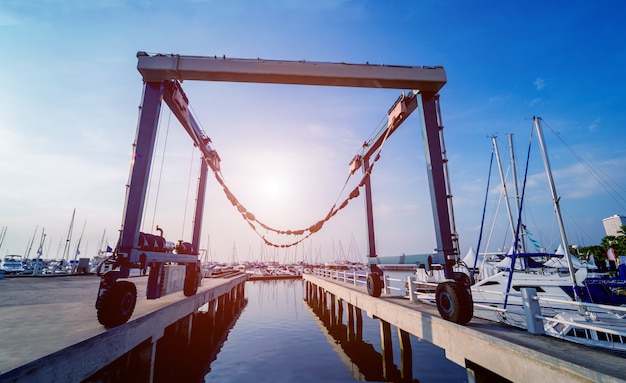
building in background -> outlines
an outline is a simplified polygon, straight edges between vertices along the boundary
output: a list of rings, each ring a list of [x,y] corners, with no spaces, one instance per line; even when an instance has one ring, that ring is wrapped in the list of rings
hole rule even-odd
[[[607,236],[617,236],[619,235],[618,231],[621,230],[621,226],[626,225],[626,217],[619,215],[614,215],[603,219],[603,223],[605,230]]]

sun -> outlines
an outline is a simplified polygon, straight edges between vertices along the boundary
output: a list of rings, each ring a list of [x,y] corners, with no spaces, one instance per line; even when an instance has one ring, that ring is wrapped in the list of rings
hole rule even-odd
[[[268,196],[275,197],[280,197],[282,194],[283,189],[284,189],[280,181],[274,178],[270,179],[265,180],[265,191]]]

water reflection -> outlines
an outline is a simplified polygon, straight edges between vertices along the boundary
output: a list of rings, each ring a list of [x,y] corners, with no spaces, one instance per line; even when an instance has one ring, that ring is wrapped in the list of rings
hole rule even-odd
[[[164,344],[157,349],[154,379],[154,383],[185,382],[205,382],[204,378],[211,370],[211,365],[217,358],[231,331],[248,302],[245,298],[241,306],[236,305],[230,309],[226,309],[223,316],[218,315],[212,316],[210,312],[202,313],[196,317],[197,322],[191,335],[191,346],[185,346],[187,339],[179,336],[167,337],[167,329],[163,340]]]
[[[446,359],[443,350],[412,337],[412,357],[406,357],[404,361],[398,351],[399,339],[394,332],[391,336],[395,352],[393,356],[388,352],[386,362],[381,355],[383,346],[380,341],[379,321],[361,316],[360,311],[347,309],[346,304],[336,308],[335,316],[330,315],[331,310],[327,309],[328,314],[318,314],[305,298],[305,283],[301,280],[280,280],[276,281],[249,281],[244,285],[248,304],[219,350],[217,357],[206,370],[211,370],[204,378],[205,382],[233,383],[248,382],[260,383],[295,382],[302,383],[367,381],[416,382],[411,373],[411,363],[419,366],[419,379],[428,382],[468,382],[465,369]],[[402,377],[402,371],[406,372],[407,378]]]
[[[412,367],[410,355],[403,357],[403,362],[408,360],[408,364],[404,362],[402,371],[394,364],[390,352],[384,356],[375,349],[373,345],[363,340],[361,309],[354,310],[348,305],[346,314],[347,318],[346,324],[342,323],[344,319],[343,312],[345,308],[343,302],[336,306],[336,311],[332,309],[322,300],[318,299],[313,295],[308,295],[305,300],[312,315],[317,319],[317,323],[329,343],[333,346],[333,350],[338,354],[340,359],[350,371],[355,380],[360,381],[420,382],[412,377]]]
[[[232,292],[209,303],[204,310],[180,320],[165,328],[163,336],[154,344],[148,339],[123,356],[83,381],[84,382],[149,382],[152,374],[152,382],[204,382],[205,376],[211,371],[211,365],[215,360],[248,302],[244,297],[235,297]],[[151,361],[154,357],[154,370],[150,372]]]

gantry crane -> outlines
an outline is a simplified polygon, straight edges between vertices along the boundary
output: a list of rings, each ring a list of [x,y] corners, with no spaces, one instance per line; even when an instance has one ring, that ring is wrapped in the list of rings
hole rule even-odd
[[[220,157],[211,145],[211,141],[201,129],[188,110],[188,100],[179,83],[184,80],[217,81],[379,88],[412,89],[411,93],[400,98],[390,110],[387,137],[415,110],[419,110],[427,161],[427,166],[437,245],[435,258],[444,265],[447,281],[441,284],[437,294],[437,305],[444,318],[463,324],[471,319],[473,310],[469,288],[461,276],[452,269],[458,257],[457,238],[454,225],[438,100],[438,92],[447,81],[443,67],[421,67],[249,59],[234,59],[223,57],[184,56],[169,54],[150,55],[144,52],[138,52],[138,69],[144,79],[144,93],[135,144],[120,240],[115,252],[114,268],[102,276],[96,304],[99,321],[106,326],[115,326],[126,322],[132,314],[136,301],[136,288],[132,282],[120,279],[128,277],[132,268],[149,269],[147,299],[160,298],[165,263],[175,263],[186,266],[184,293],[188,296],[195,294],[201,279],[198,254],[208,169],[219,171]],[[192,241],[175,243],[165,240],[162,230],[158,236],[140,231],[161,105],[165,101],[203,155],[194,218]],[[366,176],[366,201],[369,253],[369,259],[377,257],[374,240],[370,179]],[[368,292],[375,297],[381,294],[381,270],[371,261],[368,279]],[[358,159],[367,169],[371,154],[383,143],[380,135],[367,144],[366,150]]]

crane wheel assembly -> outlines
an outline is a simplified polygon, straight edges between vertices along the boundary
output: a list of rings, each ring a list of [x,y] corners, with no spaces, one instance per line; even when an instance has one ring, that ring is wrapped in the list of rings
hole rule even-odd
[[[375,297],[380,297],[380,296],[382,292],[382,282],[379,274],[377,273],[370,273],[367,277],[367,291],[370,296]]]
[[[201,272],[200,267],[195,264],[187,264],[186,269],[186,274],[185,278],[183,291],[185,296],[189,297],[195,295],[200,284],[202,280],[202,276]]]
[[[435,293],[436,299],[436,305],[439,313],[443,319],[459,324],[465,324],[469,322],[473,316],[473,300],[471,295],[464,283],[456,282],[443,282],[438,285]]]
[[[106,327],[114,327],[122,324],[128,321],[134,310],[137,298],[137,291],[136,287],[132,282],[126,281],[115,281],[107,289],[103,289],[101,294],[98,298],[96,302],[97,317],[99,322]]]

